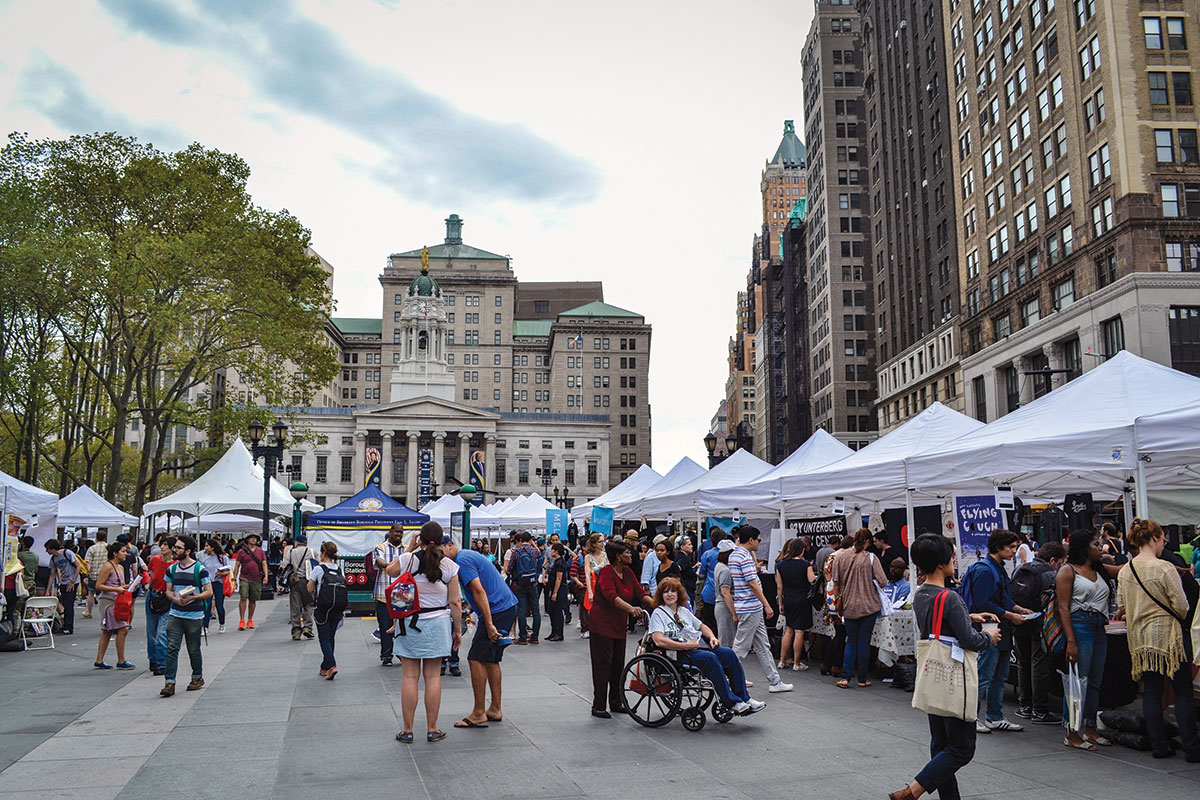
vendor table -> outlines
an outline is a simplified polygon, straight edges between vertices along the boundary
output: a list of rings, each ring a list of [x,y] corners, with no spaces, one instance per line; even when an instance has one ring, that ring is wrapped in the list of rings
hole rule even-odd
[[[889,616],[878,619],[874,627],[870,644],[878,648],[878,660],[886,666],[892,666],[900,656],[915,656],[917,632],[915,620],[915,612],[910,609],[897,609]]]

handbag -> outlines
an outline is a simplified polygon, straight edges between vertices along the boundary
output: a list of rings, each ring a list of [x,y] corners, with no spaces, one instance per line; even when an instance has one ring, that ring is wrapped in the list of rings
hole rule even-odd
[[[934,599],[932,637],[917,642],[917,666],[912,706],[930,715],[955,718],[970,722],[976,719],[978,700],[978,681],[977,652],[962,650],[963,657],[960,662],[954,658],[952,644],[940,639],[946,599],[950,591],[944,590]]]
[[[893,606],[892,601],[883,588],[876,583],[873,574],[873,568],[875,560],[875,554],[869,553],[872,570],[871,580],[877,590],[881,606],[880,617],[882,618],[891,616],[893,612]]]
[[[123,591],[118,593],[114,603],[113,613],[116,620],[122,622],[131,622],[133,614],[133,594],[127,591]]]

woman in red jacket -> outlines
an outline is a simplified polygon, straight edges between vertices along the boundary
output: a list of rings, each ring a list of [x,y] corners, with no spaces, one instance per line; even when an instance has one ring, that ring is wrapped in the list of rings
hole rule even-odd
[[[627,713],[621,693],[621,676],[625,661],[625,641],[630,614],[641,615],[639,606],[652,607],[652,602],[631,568],[632,554],[628,545],[619,539],[605,544],[605,553],[609,562],[598,574],[589,618],[590,648],[594,693],[592,716],[603,718],[612,718],[605,704],[615,713]]]

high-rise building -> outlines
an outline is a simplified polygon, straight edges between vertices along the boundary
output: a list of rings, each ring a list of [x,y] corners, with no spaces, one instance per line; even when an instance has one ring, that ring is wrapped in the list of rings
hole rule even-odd
[[[1200,375],[1200,154],[1192,79],[1200,64],[1200,9],[1194,0],[1145,0],[1137,3],[1037,0],[1024,2],[951,2],[947,18],[956,188],[961,199],[957,237],[962,288],[962,370],[967,412],[988,421],[1045,393],[1122,349]]]
[[[869,273],[869,235],[865,196],[868,180],[866,164],[862,58],[862,18],[855,6],[841,0],[817,0],[815,18],[803,50],[802,59],[807,157],[807,247],[810,371],[812,422],[854,448],[862,447],[877,437],[877,424],[873,410],[876,379],[874,307]]]
[[[873,244],[869,277],[874,282],[877,376],[876,417],[881,433],[894,428],[939,400],[961,411],[957,331],[959,288],[955,182],[952,163],[956,156],[950,126],[950,95],[941,3],[918,3],[913,0],[861,0],[857,5],[862,16],[868,174],[862,205],[868,214]],[[855,346],[870,349],[870,340],[856,339]]]
[[[780,237],[788,224],[789,214],[801,199],[807,196],[806,169],[807,164],[805,147],[796,134],[793,120],[785,120],[781,142],[771,159],[767,161],[762,172],[760,186],[762,201],[764,236],[760,258],[767,261],[771,256],[779,257]]]

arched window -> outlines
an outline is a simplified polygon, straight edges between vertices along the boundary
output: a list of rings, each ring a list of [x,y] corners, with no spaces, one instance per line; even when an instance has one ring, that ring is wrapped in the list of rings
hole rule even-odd
[[[423,330],[418,333],[418,350],[425,351],[428,346],[428,332]]]

